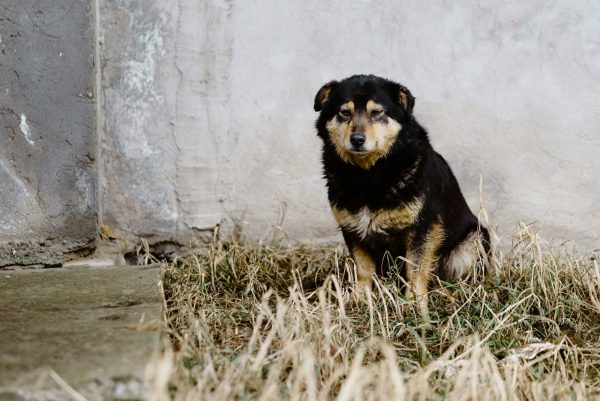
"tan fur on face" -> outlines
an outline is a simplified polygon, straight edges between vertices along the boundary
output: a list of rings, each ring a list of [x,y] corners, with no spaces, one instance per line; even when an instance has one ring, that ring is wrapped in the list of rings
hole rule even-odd
[[[398,134],[402,127],[399,122],[387,116],[383,116],[376,118],[371,116],[371,112],[375,109],[383,109],[383,107],[372,100],[368,100],[366,107],[366,111],[357,111],[352,101],[346,103],[340,107],[340,110],[348,110],[352,112],[351,118],[347,121],[339,121],[337,115],[327,122],[326,128],[338,154],[342,159],[348,163],[356,165],[364,169],[368,169],[374,165],[379,159],[387,155],[396,139]],[[350,141],[350,136],[357,130],[364,133],[366,137],[365,144],[366,152],[359,154],[351,152],[352,147]]]
[[[387,235],[389,231],[396,229],[403,229],[413,225],[416,223],[424,202],[423,198],[416,198],[410,202],[406,203],[401,207],[393,209],[381,209],[373,211],[364,207],[354,214],[345,209],[332,208],[334,216],[339,225],[347,230],[352,232],[362,239],[374,234]]]
[[[350,111],[348,112],[354,113],[355,109],[354,102],[350,101],[344,104],[340,107],[340,111]]]

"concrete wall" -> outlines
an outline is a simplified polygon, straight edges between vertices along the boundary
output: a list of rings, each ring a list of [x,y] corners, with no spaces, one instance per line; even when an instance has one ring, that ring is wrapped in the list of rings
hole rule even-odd
[[[95,169],[96,149],[93,59],[94,47],[93,13],[91,3],[74,0],[54,0],[50,3],[27,0],[3,0],[0,6],[0,264],[55,264],[65,259],[63,253],[87,247],[96,239],[96,193]]]
[[[104,111],[106,116],[102,142],[102,202],[104,222],[129,235],[152,235],[151,239],[183,238],[219,223],[230,233],[234,221],[252,238],[270,238],[281,229],[292,239],[303,241],[340,239],[329,212],[320,167],[320,143],[314,132],[312,102],[317,89],[326,81],[358,73],[375,73],[404,83],[416,97],[415,116],[430,132],[434,145],[450,162],[472,207],[477,210],[481,174],[485,206],[500,234],[511,234],[517,220],[543,220],[547,238],[571,238],[588,248],[600,237],[599,179],[600,111],[600,2],[488,2],[487,6],[467,1],[440,3],[401,1],[286,1],[264,0],[259,2],[180,0],[103,0],[102,17]]]
[[[600,4],[591,0],[578,2],[489,2],[486,6],[468,1],[439,4],[405,1],[323,1],[147,0],[58,0],[48,4],[30,1],[5,0],[0,6],[0,248],[13,252],[7,242],[24,241],[54,245],[57,254],[87,246],[97,237],[99,222],[121,250],[131,249],[140,236],[154,243],[188,244],[209,235],[217,224],[227,236],[237,227],[251,239],[287,238],[305,242],[341,240],[327,205],[320,164],[320,144],[313,127],[312,101],[318,88],[327,81],[357,73],[375,73],[404,83],[416,97],[415,115],[430,132],[434,145],[450,161],[472,208],[477,209],[481,174],[485,206],[499,233],[509,235],[518,219],[543,221],[548,239],[575,239],[584,248],[594,247],[600,235],[599,179],[600,111]],[[94,41],[97,45],[98,76],[94,69]]]

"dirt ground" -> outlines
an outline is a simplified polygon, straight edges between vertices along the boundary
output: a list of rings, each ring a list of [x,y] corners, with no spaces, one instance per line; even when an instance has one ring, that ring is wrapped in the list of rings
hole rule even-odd
[[[113,399],[140,399],[146,362],[157,346],[161,327],[161,300],[158,267],[123,266],[119,267],[81,267],[29,270],[0,270],[0,339],[0,399],[31,400],[67,400],[70,386],[88,400]]]

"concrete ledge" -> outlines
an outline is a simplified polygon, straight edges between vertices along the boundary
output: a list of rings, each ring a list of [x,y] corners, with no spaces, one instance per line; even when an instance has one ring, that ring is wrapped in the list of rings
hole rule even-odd
[[[116,399],[141,399],[143,377],[147,360],[158,345],[162,302],[158,285],[159,267],[124,266],[120,267],[88,268],[84,267],[0,272],[0,339],[0,399],[67,399],[66,386],[61,386],[56,379],[56,375],[89,400]]]

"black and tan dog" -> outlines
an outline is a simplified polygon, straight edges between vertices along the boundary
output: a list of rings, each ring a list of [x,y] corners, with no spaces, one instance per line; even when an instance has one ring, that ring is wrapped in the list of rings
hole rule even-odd
[[[451,280],[467,276],[475,262],[481,257],[485,259],[489,249],[489,234],[469,209],[452,172],[446,161],[432,149],[426,131],[413,119],[414,98],[407,88],[391,81],[371,75],[356,75],[341,81],[333,81],[323,86],[315,96],[314,110],[321,113],[315,125],[323,142],[323,163],[330,205],[357,268],[357,287],[360,292],[371,285],[373,275],[386,269],[382,262],[386,251],[406,259],[405,270],[408,283],[407,295],[418,300],[423,318],[428,319],[427,290],[435,274],[443,280]]]

